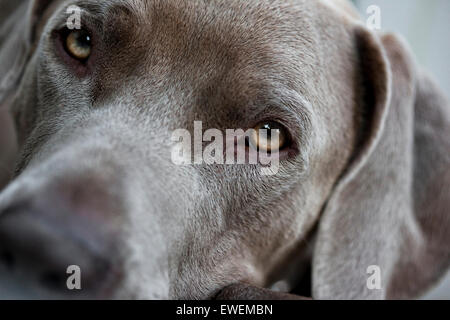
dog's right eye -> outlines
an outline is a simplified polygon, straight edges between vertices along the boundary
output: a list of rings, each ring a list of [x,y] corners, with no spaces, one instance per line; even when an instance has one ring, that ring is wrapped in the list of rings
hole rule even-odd
[[[70,56],[80,61],[86,61],[90,57],[92,49],[92,40],[90,35],[87,31],[83,30],[74,30],[68,32],[65,36],[64,41],[65,49]]]
[[[259,123],[254,129],[253,134],[250,139],[251,145],[257,149],[263,151],[268,151],[270,152],[283,150],[287,145],[289,141],[289,135],[287,130],[284,126],[277,122],[271,121]]]

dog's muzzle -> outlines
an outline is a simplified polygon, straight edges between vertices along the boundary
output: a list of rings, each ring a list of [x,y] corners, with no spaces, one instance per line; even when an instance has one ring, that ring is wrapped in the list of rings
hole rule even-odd
[[[43,188],[31,196],[14,202],[0,211],[0,298],[32,299],[53,298],[102,298],[109,297],[121,279],[121,260],[117,244],[117,235],[107,213],[100,211],[108,209],[100,204],[107,199],[97,193],[81,192],[76,191],[83,186],[56,185],[51,188]]]

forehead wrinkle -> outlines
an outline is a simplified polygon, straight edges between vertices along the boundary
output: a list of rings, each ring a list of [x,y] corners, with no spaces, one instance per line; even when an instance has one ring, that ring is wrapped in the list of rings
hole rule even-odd
[[[270,96],[268,100],[269,104],[272,104],[281,108],[281,112],[278,112],[291,126],[300,128],[300,137],[303,143],[305,143],[310,140],[310,136],[313,131],[313,127],[317,125],[314,110],[312,105],[308,99],[298,92],[281,84],[275,84],[269,92]]]
[[[81,21],[82,25],[86,20],[97,26],[102,26],[106,18],[105,12],[107,7],[108,7],[112,4],[110,2],[102,1],[99,2],[86,0],[79,0],[77,1],[64,2],[59,8],[59,10],[56,14],[55,19],[57,22],[56,27],[60,28],[64,28],[67,24],[67,19],[71,15],[65,11],[71,6],[75,6],[80,8]]]
[[[88,14],[93,17],[97,18],[98,20],[102,20],[103,16],[102,15],[104,11],[105,4],[103,1],[97,2],[85,0],[78,0],[68,4],[65,6],[66,8],[72,5],[78,6],[81,10],[81,14],[82,14],[81,18],[83,18],[83,14]]]
[[[311,103],[302,95],[295,90],[287,88],[283,85],[278,85],[271,91],[272,100],[277,104],[284,106],[288,112],[290,112],[292,117],[299,121],[304,121],[306,118],[310,123],[313,112],[313,108]]]
[[[79,7],[81,10],[81,19],[83,22],[83,17],[88,16],[90,20],[95,20],[98,24],[108,23],[110,16],[111,11],[115,9],[124,9],[128,8],[126,1],[118,0],[101,1],[85,0],[79,0],[75,1],[72,1],[63,5],[60,15],[67,19],[67,15],[66,10],[68,7],[73,5]]]

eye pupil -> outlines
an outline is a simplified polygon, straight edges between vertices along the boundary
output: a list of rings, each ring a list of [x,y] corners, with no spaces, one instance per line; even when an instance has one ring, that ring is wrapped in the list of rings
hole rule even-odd
[[[77,40],[80,45],[84,47],[90,47],[91,43],[91,39],[89,35],[84,33],[78,33],[77,36]]]

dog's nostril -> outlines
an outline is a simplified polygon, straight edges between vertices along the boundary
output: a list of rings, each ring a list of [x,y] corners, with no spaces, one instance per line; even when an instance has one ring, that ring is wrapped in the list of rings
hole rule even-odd
[[[0,263],[10,270],[12,270],[14,267],[16,262],[14,256],[11,252],[7,251],[2,251],[4,252],[0,252]]]

